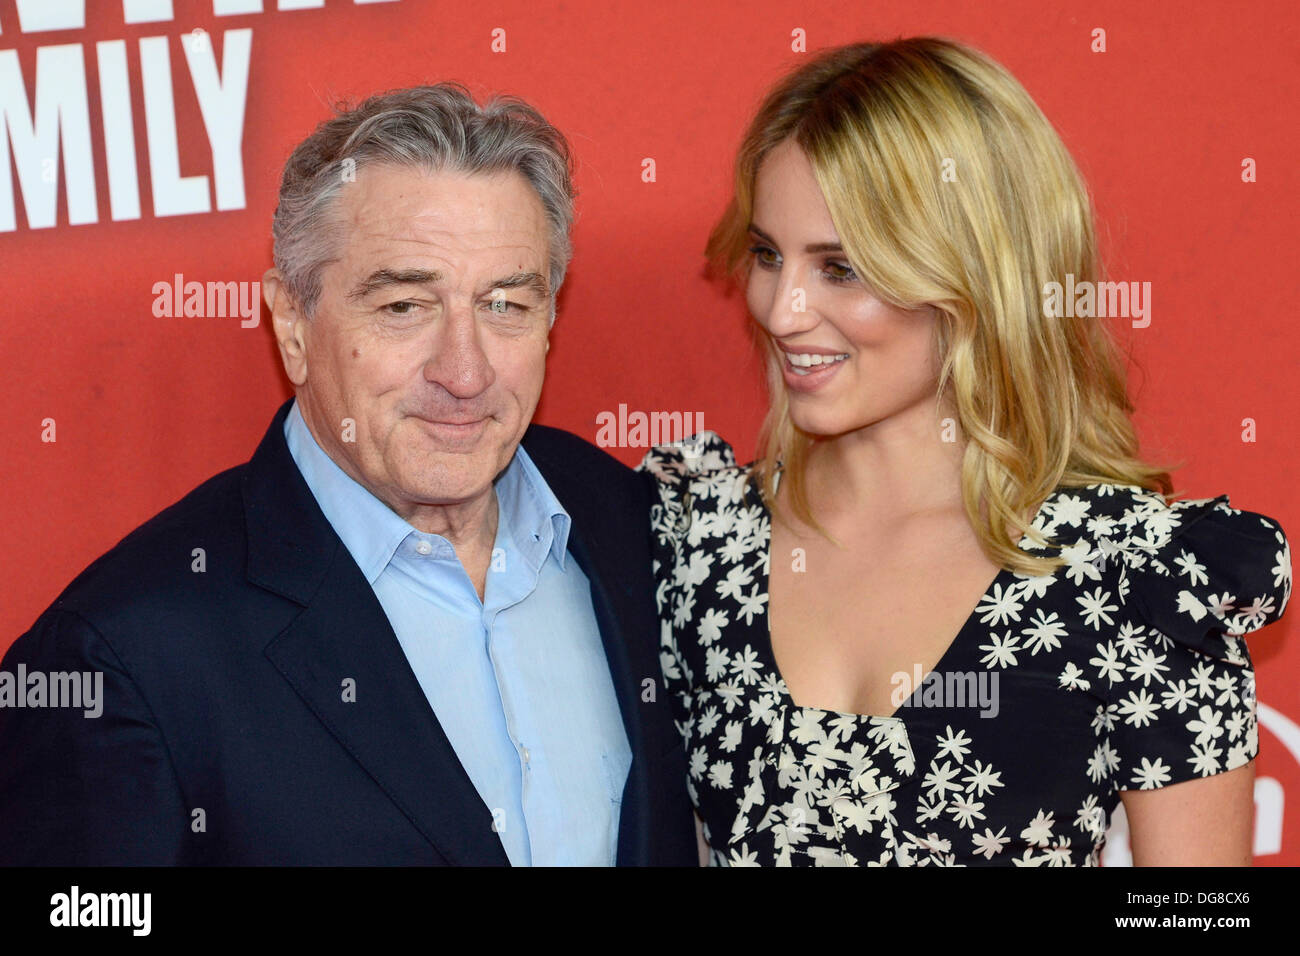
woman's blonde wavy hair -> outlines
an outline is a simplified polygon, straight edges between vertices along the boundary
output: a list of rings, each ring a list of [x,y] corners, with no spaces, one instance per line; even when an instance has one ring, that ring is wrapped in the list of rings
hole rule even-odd
[[[1053,545],[1028,526],[1045,497],[1057,488],[1107,482],[1173,493],[1169,470],[1140,461],[1121,357],[1104,321],[1093,318],[1046,318],[1042,302],[1047,282],[1100,280],[1091,202],[1083,179],[1054,129],[1022,86],[1003,67],[977,51],[943,38],[924,37],[845,46],[822,52],[778,82],[750,124],[736,159],[734,197],[710,236],[706,252],[715,271],[742,280],[747,276],[755,172],[771,149],[791,138],[803,149],[815,173],[850,264],[878,297],[900,308],[937,307],[940,368],[936,402],[950,383],[965,444],[961,488],[966,513],[989,560],[1014,571],[1043,575],[1062,563],[1058,555],[1035,557],[1016,546],[1013,530],[1042,546]],[[819,528],[809,504],[804,470],[814,438],[793,426],[783,385],[779,353],[762,333],[771,404],[760,433],[753,480],[775,513],[777,477],[786,483],[792,513]]]

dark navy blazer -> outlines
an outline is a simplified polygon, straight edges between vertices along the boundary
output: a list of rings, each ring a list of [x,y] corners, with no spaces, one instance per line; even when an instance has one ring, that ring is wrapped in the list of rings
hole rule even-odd
[[[103,715],[92,719],[75,709],[0,708],[0,864],[508,865],[489,811],[455,755],[368,583],[323,514],[292,459],[282,432],[289,403],[284,403],[250,462],[215,476],[135,531],[83,572],[5,655],[5,671],[103,671]],[[573,520],[568,548],[591,582],[592,599],[633,756],[621,806],[617,859],[620,865],[696,865],[697,855],[683,749],[661,684],[648,529],[649,485],[627,467],[574,435],[534,424],[522,444]],[[346,701],[342,683],[355,680],[356,701]],[[191,570],[201,547],[207,570]]]

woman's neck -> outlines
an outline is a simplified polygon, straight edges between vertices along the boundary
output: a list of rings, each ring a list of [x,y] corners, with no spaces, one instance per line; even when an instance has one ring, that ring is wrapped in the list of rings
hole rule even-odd
[[[950,509],[961,504],[961,467],[965,444],[957,428],[954,415],[937,410],[933,401],[927,399],[874,424],[832,438],[817,440],[811,448],[807,464],[807,490],[819,520],[828,526],[845,521],[854,526],[862,515],[880,515],[882,510],[901,515]]]

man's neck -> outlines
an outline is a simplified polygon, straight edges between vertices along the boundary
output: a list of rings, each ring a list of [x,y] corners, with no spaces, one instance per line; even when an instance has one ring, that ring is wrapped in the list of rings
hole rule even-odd
[[[483,601],[487,572],[490,565],[499,522],[499,508],[494,484],[490,484],[481,494],[467,500],[438,504],[401,499],[384,493],[383,488],[373,488],[356,473],[345,456],[332,454],[313,425],[310,409],[300,404],[300,413],[317,446],[346,474],[414,528],[426,534],[436,534],[448,540]]]

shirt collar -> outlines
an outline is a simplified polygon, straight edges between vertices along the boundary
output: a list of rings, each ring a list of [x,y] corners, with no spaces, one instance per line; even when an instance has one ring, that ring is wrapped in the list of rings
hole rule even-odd
[[[520,551],[526,555],[535,568],[540,568],[548,552],[557,562],[561,570],[566,570],[568,540],[572,519],[554,494],[521,444],[516,450],[510,464],[496,482],[499,517],[499,536],[504,542],[503,527]]]
[[[344,471],[322,450],[307,426],[295,401],[285,421],[284,430],[290,453],[326,517],[371,586],[388,565],[401,544],[411,534],[437,538],[418,531]],[[498,506],[498,541],[521,552],[536,570],[550,553],[564,571],[571,519],[521,445],[496,483]]]

